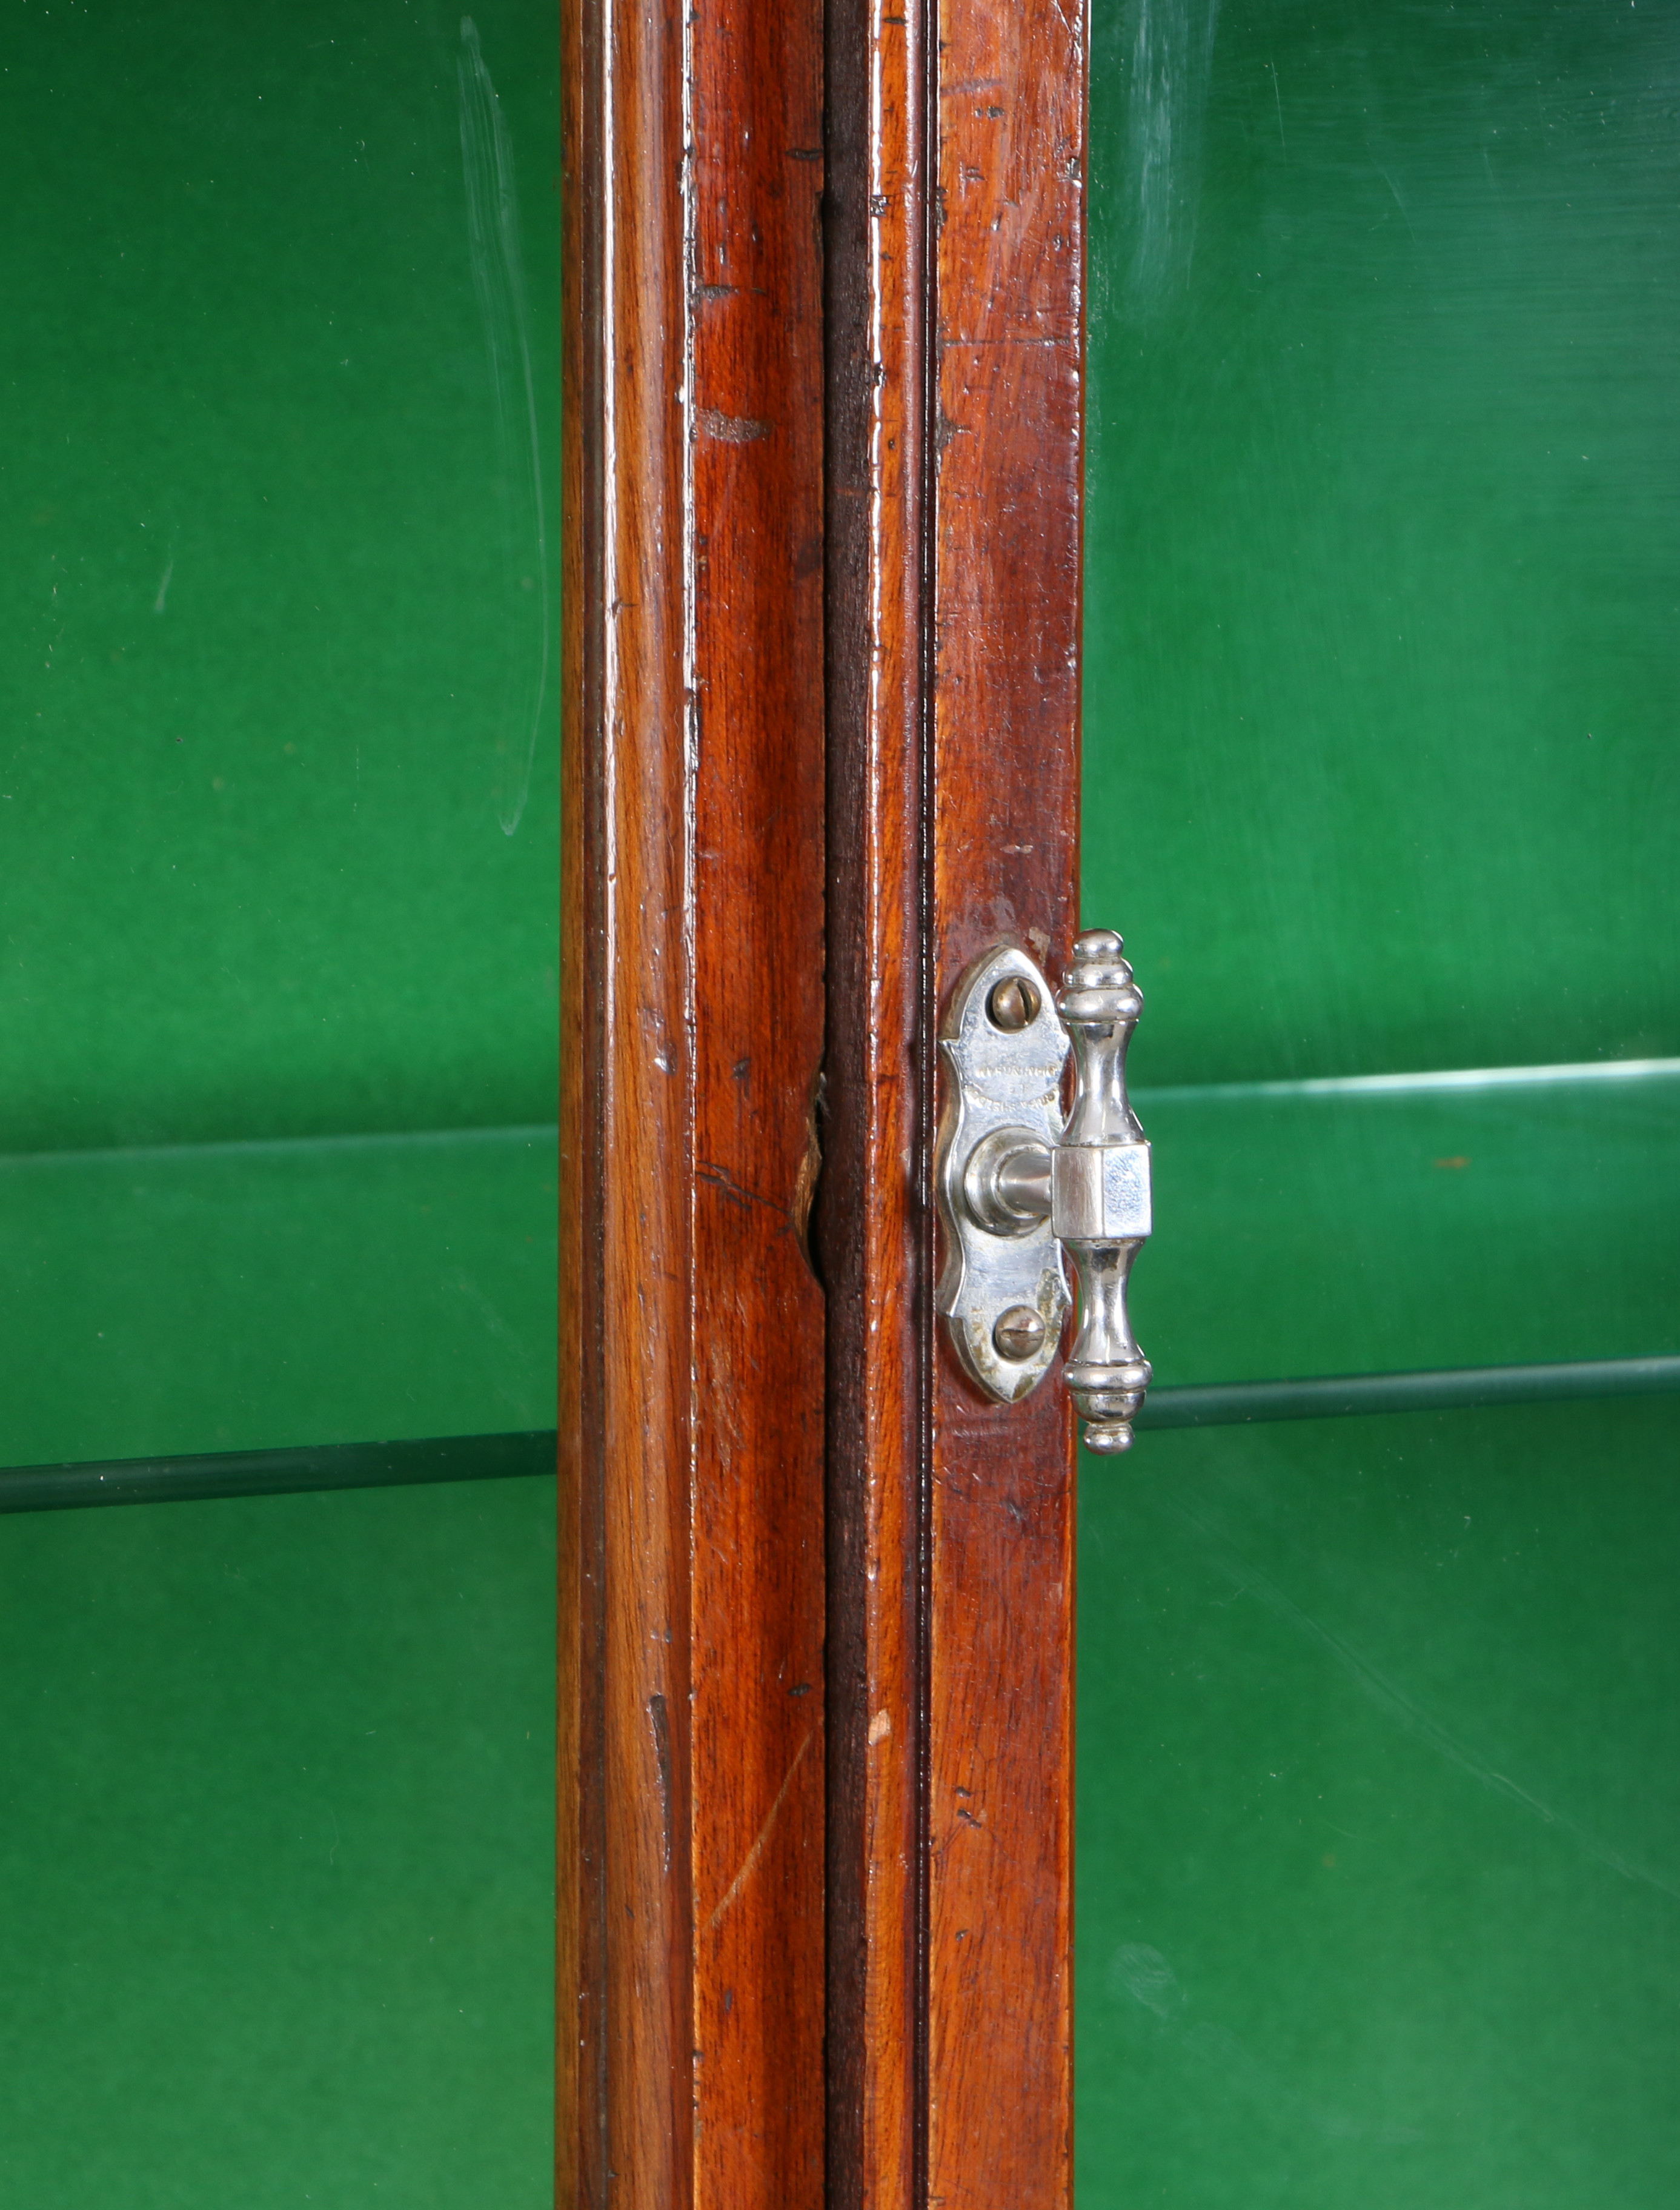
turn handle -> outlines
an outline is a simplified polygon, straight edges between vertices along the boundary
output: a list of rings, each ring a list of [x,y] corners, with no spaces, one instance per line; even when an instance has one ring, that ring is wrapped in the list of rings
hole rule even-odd
[[[1030,1393],[1051,1363],[1068,1298],[1061,1258],[1071,1257],[1079,1281],[1079,1330],[1064,1374],[1094,1452],[1126,1450],[1151,1371],[1133,1334],[1126,1303],[1132,1265],[1151,1228],[1151,1150],[1127,1096],[1126,1056],[1144,1002],[1118,934],[1097,929],[1079,935],[1060,997],[1018,946],[999,945],[974,963],[960,985],[940,1041],[951,1083],[939,1150],[939,1192],[949,1241],[938,1298],[959,1358],[985,1393],[1008,1403]],[[1062,1072],[1071,1048],[1074,1067],[1072,1108],[1063,1120],[1060,1101]]]

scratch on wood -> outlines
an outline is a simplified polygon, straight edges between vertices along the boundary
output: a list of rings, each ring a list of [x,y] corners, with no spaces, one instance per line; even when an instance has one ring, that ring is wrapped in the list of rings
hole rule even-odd
[[[741,1184],[724,1167],[703,1160],[696,1167],[696,1179],[716,1187],[728,1202],[744,1208],[755,1205],[770,1211],[786,1224],[795,1225],[788,1210],[777,1205],[771,1199]]]
[[[662,1864],[665,1873],[670,1873],[674,1820],[672,1793],[672,1766],[668,1714],[664,1694],[656,1691],[649,1700],[648,1709],[656,1757],[662,1816]]]
[[[696,420],[698,428],[704,436],[727,443],[743,444],[767,438],[771,433],[772,425],[768,421],[728,415],[713,408],[697,409]]]
[[[795,1754],[765,1819],[732,1882],[707,1921],[706,1932],[711,1933],[723,1919],[752,1875],[760,1860],[771,1833],[781,1812],[793,1781],[819,1728],[813,1723]]]

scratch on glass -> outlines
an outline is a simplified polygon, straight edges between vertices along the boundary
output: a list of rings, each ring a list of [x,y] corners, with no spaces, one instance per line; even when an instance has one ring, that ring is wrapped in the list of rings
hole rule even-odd
[[[493,401],[506,578],[506,613],[512,636],[498,719],[496,803],[502,830],[511,837],[518,827],[528,795],[547,682],[550,649],[550,585],[538,422],[519,235],[517,202],[511,137],[472,18],[463,17],[457,69],[461,133],[472,273],[483,323]]]

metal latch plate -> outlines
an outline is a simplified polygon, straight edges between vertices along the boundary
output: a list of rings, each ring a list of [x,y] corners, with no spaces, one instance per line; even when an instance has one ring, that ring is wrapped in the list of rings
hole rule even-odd
[[[1010,1233],[994,1232],[976,1223],[962,1199],[962,1180],[970,1161],[988,1137],[1018,1131],[1023,1142],[1054,1147],[1062,1130],[1061,1083],[1070,1047],[1045,977],[1030,956],[1018,947],[1002,945],[976,961],[958,987],[939,1039],[948,1076],[940,1147],[939,1204],[946,1250],[935,1299],[963,1363],[988,1396],[1014,1403],[1034,1390],[1055,1358],[1071,1300],[1061,1250],[1048,1217],[1029,1221]],[[1024,1307],[1042,1320],[1042,1338],[1024,1356],[1009,1356],[998,1342],[1000,1321]],[[1021,1026],[1004,1026],[991,1010],[1002,1004],[1012,1017],[1030,1013]],[[1019,985],[1018,996],[1003,987]]]

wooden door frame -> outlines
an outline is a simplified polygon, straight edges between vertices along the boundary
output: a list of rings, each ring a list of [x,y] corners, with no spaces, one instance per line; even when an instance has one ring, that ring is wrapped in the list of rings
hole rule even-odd
[[[1072,1418],[1055,1377],[1020,1407],[981,1402],[947,1352],[933,1312],[936,1023],[966,963],[1004,937],[1058,964],[1076,925],[1086,29],[1079,0],[803,0],[682,12],[669,0],[564,0],[566,341],[562,1180],[559,2201],[646,2210],[1065,2207],[1071,2195]]]

